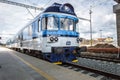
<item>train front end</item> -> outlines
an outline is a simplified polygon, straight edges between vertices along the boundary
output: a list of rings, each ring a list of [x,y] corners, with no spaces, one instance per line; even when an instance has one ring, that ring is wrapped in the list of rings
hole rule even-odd
[[[79,33],[75,30],[77,30],[77,27],[78,19],[75,14],[74,11],[73,7],[69,4],[65,4],[61,5],[62,4],[56,4],[56,3],[51,6],[52,7],[47,8],[42,16],[42,31],[43,43],[44,43],[42,48],[42,52],[46,55],[44,55],[45,59],[47,59],[52,62],[55,62],[55,64],[60,64],[58,63],[69,61],[73,62],[77,62],[76,55],[75,57],[76,50],[79,46]]]

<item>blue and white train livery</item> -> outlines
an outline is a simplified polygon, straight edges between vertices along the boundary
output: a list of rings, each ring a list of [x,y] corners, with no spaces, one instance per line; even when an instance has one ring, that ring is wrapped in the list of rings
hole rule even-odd
[[[75,62],[76,60],[76,56],[73,54],[76,53],[76,48],[80,47],[79,46],[79,34],[76,30],[77,25],[78,21],[78,19],[74,11],[74,9],[71,4],[67,3],[66,4],[62,4],[54,3],[54,4],[48,7],[44,12],[40,14],[32,21],[21,30],[17,33],[13,39],[9,39],[7,43],[7,47],[9,47],[15,49],[19,51],[23,51],[25,53],[32,54],[37,56],[39,55],[48,60],[51,62],[58,62],[71,61]]]

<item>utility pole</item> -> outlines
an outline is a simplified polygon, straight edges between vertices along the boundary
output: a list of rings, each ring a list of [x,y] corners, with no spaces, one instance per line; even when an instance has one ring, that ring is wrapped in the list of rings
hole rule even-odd
[[[91,11],[92,6],[90,6],[89,15],[90,13],[90,44],[92,47],[92,19],[91,21],[92,15],[92,9]]]
[[[91,11],[92,6],[90,6],[89,15],[90,15],[90,19],[83,18],[79,17],[78,18],[82,20],[89,21],[90,23],[90,44],[92,47],[92,9]]]

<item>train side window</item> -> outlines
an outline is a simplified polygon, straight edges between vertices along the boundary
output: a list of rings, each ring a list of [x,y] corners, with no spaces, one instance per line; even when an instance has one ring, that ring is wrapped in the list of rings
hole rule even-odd
[[[18,40],[21,40],[21,37],[19,33],[18,38]]]
[[[27,29],[26,27],[23,31],[23,40],[26,40],[27,36]]]
[[[41,24],[41,22],[39,18],[38,20],[38,32],[40,32]]]
[[[21,32],[21,38],[19,39],[23,40],[23,32]]]
[[[32,28],[31,24],[28,28],[28,33],[29,39],[32,35]]]
[[[42,30],[46,30],[47,28],[47,20],[48,22],[47,17],[43,17],[45,18],[42,18]]]
[[[32,37],[32,31],[31,26],[27,27],[23,30],[23,40],[30,40]]]
[[[19,42],[18,35],[15,37],[15,43]]]
[[[38,38],[38,21],[36,21],[32,23],[32,39]]]

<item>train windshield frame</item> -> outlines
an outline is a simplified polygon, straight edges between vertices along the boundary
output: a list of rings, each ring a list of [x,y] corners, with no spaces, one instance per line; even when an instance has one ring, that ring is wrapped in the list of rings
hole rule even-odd
[[[61,30],[72,31],[76,31],[76,26],[78,22],[77,18],[75,18],[67,16],[57,16],[51,15],[53,16],[44,16],[42,19],[42,30]]]

